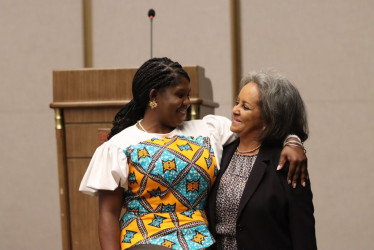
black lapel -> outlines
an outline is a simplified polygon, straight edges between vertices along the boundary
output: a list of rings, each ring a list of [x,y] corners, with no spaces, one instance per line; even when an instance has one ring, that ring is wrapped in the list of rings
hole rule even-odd
[[[247,203],[250,199],[253,194],[260,183],[263,177],[267,167],[270,161],[269,156],[272,154],[267,153],[269,149],[265,146],[261,146],[258,156],[255,162],[248,180],[245,187],[239,206],[238,213],[238,217],[236,218],[239,218],[242,211]]]
[[[209,205],[209,217],[213,226],[215,224],[214,220],[215,222],[216,204],[216,198],[219,185],[219,183],[224,172],[227,168],[236,149],[238,144],[239,144],[239,139],[238,139],[224,147],[222,158],[220,165],[220,169],[218,174],[214,185],[212,190],[210,191],[209,198],[209,203],[213,205]],[[215,232],[215,226],[211,229]]]
[[[227,168],[230,162],[232,157],[235,152],[237,147],[239,144],[240,140],[238,139],[226,146],[224,148],[222,155],[222,159],[221,161],[219,173],[217,177],[217,180],[220,179],[220,178]]]

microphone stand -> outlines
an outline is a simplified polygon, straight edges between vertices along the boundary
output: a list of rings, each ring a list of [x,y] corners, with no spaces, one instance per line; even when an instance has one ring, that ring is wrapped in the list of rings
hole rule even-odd
[[[153,57],[153,18],[155,17],[155,13],[154,9],[149,9],[148,14],[149,19],[150,17],[150,55],[152,59]]]
[[[152,48],[153,46],[153,18],[150,18],[150,58],[153,58]]]

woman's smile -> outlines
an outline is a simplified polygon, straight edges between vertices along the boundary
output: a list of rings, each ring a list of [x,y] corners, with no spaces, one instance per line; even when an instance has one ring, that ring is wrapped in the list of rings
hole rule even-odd
[[[259,136],[262,129],[264,125],[261,119],[261,113],[260,109],[259,104],[260,99],[257,85],[252,82],[244,86],[241,90],[238,96],[237,104],[233,107],[232,112],[233,117],[232,120],[231,131],[237,133],[240,137],[244,136],[245,137],[255,138]]]

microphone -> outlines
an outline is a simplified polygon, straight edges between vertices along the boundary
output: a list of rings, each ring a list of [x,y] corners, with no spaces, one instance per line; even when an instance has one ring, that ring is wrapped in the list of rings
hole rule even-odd
[[[149,9],[148,14],[149,19],[150,17],[150,54],[151,58],[153,57],[152,54],[153,38],[153,25],[152,27],[153,21],[152,23],[154,16],[155,18],[155,10],[153,9]]]
[[[148,12],[148,16],[151,20],[155,17],[155,13],[154,9],[150,9]]]

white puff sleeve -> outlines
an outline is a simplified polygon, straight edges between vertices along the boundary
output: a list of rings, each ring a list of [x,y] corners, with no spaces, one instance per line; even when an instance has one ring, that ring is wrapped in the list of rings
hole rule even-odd
[[[202,118],[205,123],[214,139],[222,145],[224,145],[228,144],[233,141],[237,138],[237,135],[230,130],[231,122],[232,121],[227,118],[222,116],[214,115],[208,115]]]
[[[84,193],[92,195],[97,195],[98,190],[115,190],[119,185],[125,189],[129,188],[128,187],[128,168],[127,159],[125,154],[122,149],[118,147],[107,142],[98,147],[95,152],[92,158],[80,185],[79,190]]]

